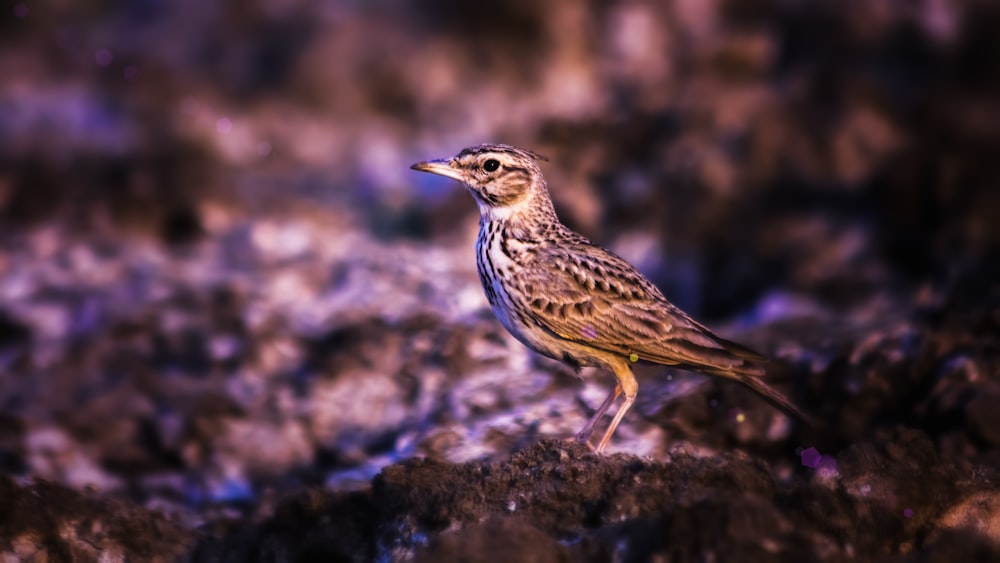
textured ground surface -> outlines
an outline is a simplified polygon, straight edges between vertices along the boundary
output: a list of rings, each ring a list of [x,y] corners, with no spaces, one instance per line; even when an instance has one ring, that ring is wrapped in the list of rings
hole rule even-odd
[[[838,2],[620,2],[589,10],[572,3],[509,2],[482,9],[449,0],[421,3],[181,2],[75,7],[17,3],[0,13],[0,513],[0,552],[6,560],[319,561],[341,560],[630,561],[961,561],[1000,560],[1000,86],[1000,12],[992,1],[842,4]],[[603,457],[563,440],[579,429],[612,386],[609,374],[573,371],[527,351],[495,322],[479,287],[472,248],[478,222],[472,199],[453,183],[408,170],[410,164],[483,142],[519,143],[551,157],[543,167],[560,214],[569,225],[632,261],[677,304],[723,334],[771,356],[769,379],[823,424],[804,429],[738,385],[653,367],[640,370],[640,396]]]

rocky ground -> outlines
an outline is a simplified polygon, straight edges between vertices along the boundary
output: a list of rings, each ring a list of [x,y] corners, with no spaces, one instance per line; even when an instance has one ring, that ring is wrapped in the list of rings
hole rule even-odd
[[[0,468],[0,551],[5,561],[176,560],[209,561],[551,561],[988,561],[1000,559],[1000,209],[1000,50],[1000,12],[989,2],[862,3],[818,2],[622,2],[588,10],[570,3],[511,2],[485,9],[454,2],[350,4],[297,2],[211,3],[186,1],[81,7],[18,3],[0,15]],[[408,165],[485,141],[522,144],[550,157],[543,167],[564,222],[632,261],[676,303],[723,334],[769,355],[769,380],[820,422],[805,428],[737,385],[655,367],[640,368],[640,396],[604,456],[563,440],[581,427],[612,386],[608,373],[573,370],[528,352],[495,322],[479,287],[472,249],[478,219],[471,198],[451,182],[410,171]]]

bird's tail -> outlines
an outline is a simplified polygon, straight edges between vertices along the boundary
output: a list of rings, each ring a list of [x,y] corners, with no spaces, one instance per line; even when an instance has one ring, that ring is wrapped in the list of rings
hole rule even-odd
[[[759,375],[741,374],[734,375],[730,373],[729,377],[736,379],[775,406],[779,408],[801,421],[812,427],[817,427],[817,423],[813,418],[806,414],[786,397],[763,381]]]
[[[809,426],[818,427],[817,422],[813,418],[806,414],[786,397],[766,383],[762,378],[766,371],[762,365],[768,361],[766,357],[750,349],[731,341],[716,337],[718,343],[735,356],[743,360],[743,364],[725,369],[703,370],[715,375],[739,381],[769,402]]]

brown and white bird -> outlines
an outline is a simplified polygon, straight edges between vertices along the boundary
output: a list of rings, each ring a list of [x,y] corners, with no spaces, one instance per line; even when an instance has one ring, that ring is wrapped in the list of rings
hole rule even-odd
[[[464,149],[456,157],[417,163],[412,169],[448,177],[465,184],[480,210],[480,230],[476,245],[478,272],[486,296],[497,318],[512,335],[534,351],[575,367],[592,366],[611,370],[618,384],[575,438],[588,445],[594,427],[620,395],[625,397],[595,449],[599,452],[605,448],[625,414],[635,402],[638,386],[630,365],[641,360],[739,381],[776,405],[803,420],[809,420],[793,403],[762,381],[764,356],[716,335],[669,302],[656,287],[625,260],[565,227],[556,215],[538,162],[544,158],[530,151],[504,144],[486,144]]]

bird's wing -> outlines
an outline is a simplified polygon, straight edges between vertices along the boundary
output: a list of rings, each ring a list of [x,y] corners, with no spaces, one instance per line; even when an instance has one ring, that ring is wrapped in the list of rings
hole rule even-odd
[[[724,375],[728,372],[758,375],[764,372],[752,364],[765,359],[757,353],[717,336],[667,301],[656,287],[621,258],[595,245],[587,245],[581,248],[548,248],[537,257],[536,267],[525,268],[517,280],[526,296],[527,313],[538,325],[561,338],[633,359],[706,371]]]

